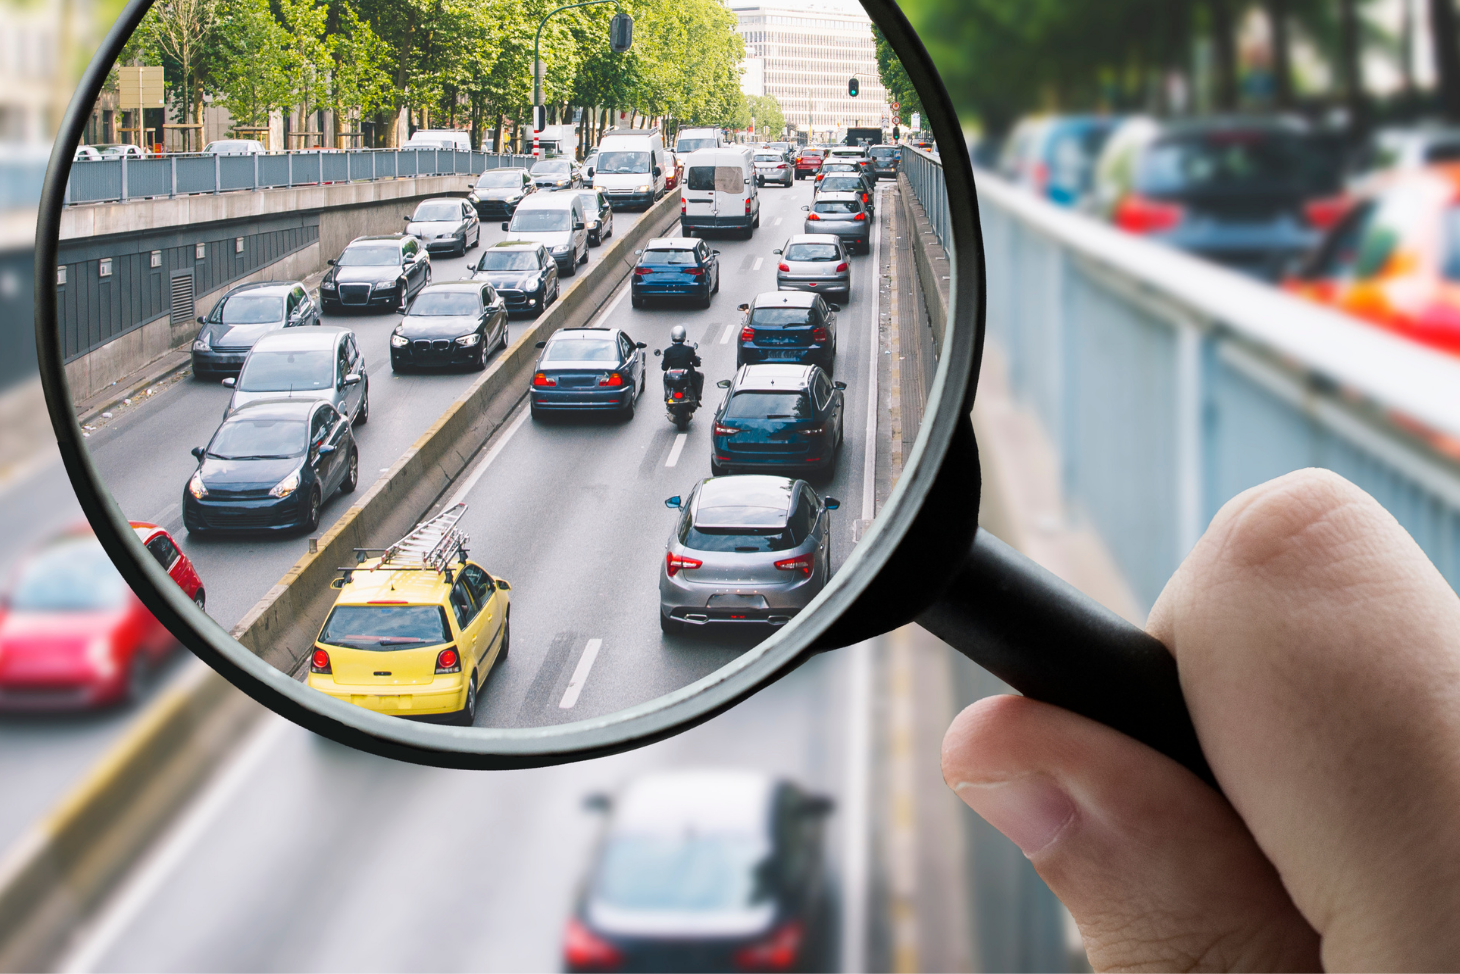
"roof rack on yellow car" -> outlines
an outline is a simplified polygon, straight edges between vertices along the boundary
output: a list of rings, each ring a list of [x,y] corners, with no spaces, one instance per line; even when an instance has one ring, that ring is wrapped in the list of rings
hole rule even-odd
[[[336,590],[349,583],[353,572],[386,569],[394,571],[428,571],[450,573],[450,564],[455,559],[465,564],[470,536],[458,526],[468,508],[465,503],[459,503],[434,517],[417,525],[413,530],[393,545],[384,549],[354,548],[357,565],[338,569],[345,574],[331,584]],[[360,567],[373,553],[380,553],[379,564],[366,568]]]

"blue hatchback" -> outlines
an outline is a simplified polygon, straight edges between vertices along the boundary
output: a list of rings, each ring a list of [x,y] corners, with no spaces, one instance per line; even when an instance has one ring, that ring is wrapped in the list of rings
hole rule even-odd
[[[631,302],[634,308],[643,308],[649,298],[697,298],[702,308],[710,307],[712,295],[718,292],[720,283],[719,251],[710,249],[703,240],[691,238],[657,238],[649,241],[644,250],[638,252],[638,261],[631,280]]]
[[[733,380],[722,380],[718,385],[728,391],[716,414],[712,430],[711,474],[718,476],[738,470],[788,469],[829,472],[834,467],[844,434],[844,382],[834,382],[820,366],[754,365],[741,368]]]
[[[760,294],[750,305],[740,306],[746,314],[739,336],[736,359],[737,366],[765,363],[817,364],[831,374],[834,370],[837,334],[836,329],[838,305],[827,303],[821,294],[810,292],[778,291]]]

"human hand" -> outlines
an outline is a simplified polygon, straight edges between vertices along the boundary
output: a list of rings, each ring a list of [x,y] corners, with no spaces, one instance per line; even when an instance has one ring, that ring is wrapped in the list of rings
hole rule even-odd
[[[1151,611],[1149,629],[1177,658],[1183,692],[1221,795],[1169,758],[1117,732],[1059,708],[1012,695],[984,699],[957,716],[942,745],[944,779],[973,808],[1018,845],[1077,920],[1094,968],[1171,970],[1456,969],[1460,955],[1460,599],[1400,525],[1369,496],[1333,473],[1300,471],[1242,494],[1224,506]]]

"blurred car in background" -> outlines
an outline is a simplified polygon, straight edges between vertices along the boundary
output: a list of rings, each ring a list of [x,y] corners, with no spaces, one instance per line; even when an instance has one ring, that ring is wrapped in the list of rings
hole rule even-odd
[[[564,938],[564,966],[567,971],[802,971],[830,969],[835,960],[827,946],[830,921],[823,849],[824,822],[834,807],[831,799],[811,794],[790,782],[754,771],[705,770],[656,773],[635,780],[614,801],[603,795],[590,796],[588,806],[610,816]]]
[[[875,145],[868,148],[868,154],[872,162],[872,175],[877,179],[887,178],[896,179],[900,164],[900,149],[893,145]]]
[[[1308,262],[1283,284],[1286,290],[1391,330],[1413,340],[1453,354],[1460,354],[1460,163],[1396,174],[1384,187],[1356,201],[1346,216],[1333,228]]]
[[[808,146],[800,148],[795,158],[795,173],[796,179],[804,179],[818,172],[823,162],[825,153],[821,148]]]
[[[234,156],[239,155],[261,155],[266,154],[263,144],[257,140],[247,139],[225,139],[210,142],[203,148],[202,153],[206,155]]]
[[[20,564],[7,587],[0,608],[0,710],[74,710],[135,701],[144,694],[152,672],[178,644],[132,592],[88,526],[82,526],[55,537]],[[200,609],[205,605],[205,592],[195,569],[168,532],[150,523],[132,522],[133,529],[151,554]]]
[[[1023,120],[1017,125],[1006,141],[999,167],[1005,178],[1041,197],[1063,206],[1076,206],[1090,191],[1096,161],[1106,141],[1119,122],[1116,118],[1091,116],[1050,116]]]
[[[1422,169],[1431,165],[1460,161],[1460,129],[1434,125],[1426,125],[1407,128],[1386,128],[1373,132],[1354,156],[1349,169],[1348,190],[1356,195],[1379,188],[1377,184],[1392,174]]]
[[[664,169],[665,175],[665,185],[666,191],[672,191],[680,186],[683,170],[683,165],[677,153],[666,148],[665,153],[668,164]]]
[[[1191,121],[1159,121],[1142,117],[1126,122],[1111,136],[1096,166],[1091,208],[1125,231],[1157,240],[1265,280],[1276,280],[1288,265],[1311,250],[1350,204],[1341,187],[1341,159],[1302,123],[1285,119],[1229,117]]]

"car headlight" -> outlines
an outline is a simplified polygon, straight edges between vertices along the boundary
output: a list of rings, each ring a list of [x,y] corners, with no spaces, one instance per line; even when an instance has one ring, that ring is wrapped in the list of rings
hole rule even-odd
[[[111,640],[106,637],[95,637],[88,642],[86,649],[86,657],[98,676],[104,679],[110,677],[116,673],[118,667],[116,658]]]
[[[467,200],[472,203],[475,204],[480,202],[480,198],[474,193],[468,194]]]
[[[329,280],[321,281],[321,291],[336,291],[336,286],[335,282]]]
[[[391,346],[397,348],[402,348],[409,345],[409,339],[400,334],[392,334],[390,341]]]
[[[649,184],[645,184],[637,187],[636,192],[642,193],[646,193],[651,190],[651,186]]]
[[[400,281],[394,280],[384,280],[376,283],[374,286],[379,289],[388,289],[396,287]]]
[[[198,351],[210,351],[211,347],[206,336],[200,336],[192,345],[193,350]]]
[[[301,481],[300,470],[295,470],[273,487],[269,492],[271,496],[278,498],[285,498],[298,489]]]
[[[208,492],[201,479],[201,470],[195,472],[188,484],[188,490],[194,498],[200,500],[208,496]]]
[[[481,339],[481,335],[476,333],[459,337],[455,339],[456,344],[465,347],[472,347],[478,344]]]
[[[558,180],[556,183],[557,186],[564,186],[568,184],[568,180]]]
[[[514,204],[520,201],[523,196],[520,194],[509,196],[504,198],[504,202],[510,204]]]
[[[572,244],[565,244],[552,248],[553,253],[568,253],[572,248]]]

